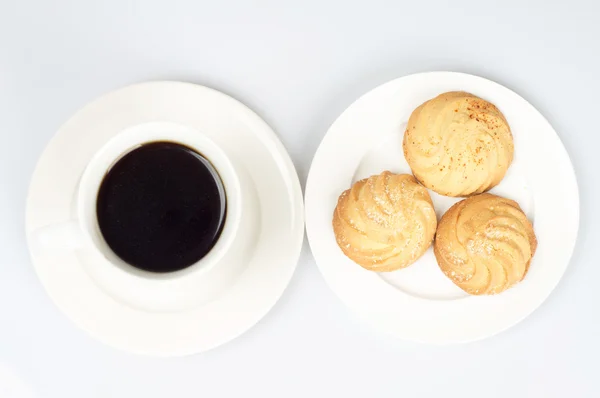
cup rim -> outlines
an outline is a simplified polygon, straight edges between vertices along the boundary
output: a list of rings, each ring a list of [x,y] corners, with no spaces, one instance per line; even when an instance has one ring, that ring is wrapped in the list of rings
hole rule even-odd
[[[80,180],[77,197],[77,218],[83,232],[93,248],[98,252],[116,269],[139,279],[163,281],[179,279],[208,272],[214,268],[231,247],[240,224],[242,204],[242,192],[238,174],[230,158],[212,139],[198,130],[182,124],[170,122],[148,122],[127,127],[109,140],[97,151],[89,162]],[[186,146],[200,154],[212,165],[220,178],[225,191],[226,207],[224,224],[217,241],[207,254],[195,263],[180,270],[164,273],[159,273],[143,270],[130,265],[115,254],[105,241],[98,225],[96,210],[97,194],[104,176],[116,162],[128,153],[145,144],[159,141],[171,142]]]

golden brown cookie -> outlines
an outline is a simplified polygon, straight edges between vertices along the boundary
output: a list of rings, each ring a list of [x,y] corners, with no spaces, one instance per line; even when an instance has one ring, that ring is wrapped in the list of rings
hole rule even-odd
[[[415,176],[422,184],[436,192],[448,196],[465,196],[485,192],[500,183],[513,159],[513,138],[508,124],[502,113],[493,104],[466,92],[449,92],[440,95],[424,103],[413,111],[409,119],[403,142],[404,155]]]
[[[438,264],[446,276],[467,293],[476,295],[497,294],[509,288],[523,279],[526,274],[537,246],[537,242],[532,225],[516,202],[505,198],[490,194],[481,194],[462,200],[450,208],[443,216],[439,223],[434,244],[434,251]]]
[[[344,191],[339,198],[333,217],[333,227],[337,243],[347,257],[368,270],[379,271],[391,271],[406,267],[416,261],[427,249],[431,244],[436,230],[437,220],[430,196],[426,189],[417,182],[411,174],[394,174],[386,171],[380,174],[358,181],[348,190]]]

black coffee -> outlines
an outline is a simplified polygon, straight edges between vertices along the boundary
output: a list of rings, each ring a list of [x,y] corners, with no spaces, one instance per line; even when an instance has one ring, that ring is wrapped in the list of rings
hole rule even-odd
[[[209,161],[188,147],[170,142],[154,142],[143,145],[120,158],[109,170],[102,181],[97,198],[97,218],[101,232],[108,246],[124,261],[137,268],[148,271],[162,273],[184,269],[204,257],[216,243],[223,227],[226,211],[225,193],[219,176]]]

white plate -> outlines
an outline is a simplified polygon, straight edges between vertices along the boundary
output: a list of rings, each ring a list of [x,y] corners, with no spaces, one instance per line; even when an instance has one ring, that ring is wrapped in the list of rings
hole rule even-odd
[[[187,125],[205,133],[226,152],[231,159],[244,167],[254,183],[260,204],[257,244],[244,272],[230,289],[223,292],[213,301],[189,310],[174,312],[152,312],[130,307],[115,300],[96,285],[82,265],[82,257],[74,253],[61,253],[51,256],[32,256],[35,269],[49,295],[65,314],[88,333],[107,344],[130,352],[160,356],[184,355],[201,352],[225,343],[246,331],[265,315],[280,297],[291,278],[298,259],[303,238],[303,207],[301,190],[297,175],[288,154],[269,126],[247,107],[228,96],[212,89],[187,83],[171,82],[151,82],[130,86],[105,95],[80,110],[60,129],[44,151],[33,175],[27,205],[26,229],[28,236],[39,227],[68,220],[73,216],[74,197],[79,178],[91,157],[109,139],[129,126],[148,122],[165,121]]]
[[[491,336],[516,324],[539,306],[556,286],[565,271],[575,245],[579,220],[578,187],[571,162],[555,131],[539,112],[523,98],[501,85],[476,76],[447,72],[431,72],[407,76],[389,82],[367,93],[350,106],[331,126],[315,155],[308,178],[305,197],[307,232],[311,248],[321,272],[332,289],[347,306],[368,322],[398,337],[416,341],[440,344],[471,341]],[[514,161],[505,178],[492,192],[518,201],[534,225],[539,245],[526,278],[515,287],[497,296],[479,297],[469,296],[447,279],[439,269],[431,248],[419,261],[405,269],[389,273],[376,273],[365,270],[344,256],[336,243],[332,228],[332,216],[339,194],[359,179],[388,170],[398,173],[411,173],[402,153],[402,137],[409,115],[419,104],[441,93],[456,90],[467,91],[492,102],[503,112],[511,127],[515,143]],[[439,218],[458,199],[440,196],[430,191]]]

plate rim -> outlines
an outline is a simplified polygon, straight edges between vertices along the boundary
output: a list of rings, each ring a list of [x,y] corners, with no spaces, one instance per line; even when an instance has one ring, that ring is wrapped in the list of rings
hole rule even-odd
[[[581,208],[580,190],[575,169],[570,156],[558,133],[543,114],[528,101],[519,94],[506,86],[484,77],[468,73],[448,71],[425,71],[398,77],[377,85],[361,94],[334,119],[323,136],[312,159],[307,178],[304,197],[305,205],[305,220],[308,242],[320,272],[329,287],[340,300],[360,319],[384,332],[406,340],[435,345],[458,344],[482,340],[496,335],[520,323],[542,305],[556,288],[562,279],[572,260],[577,243],[579,239]],[[317,226],[312,226],[314,220],[310,213],[313,206],[311,197],[314,187],[315,162],[334,126],[350,114],[354,107],[368,96],[386,86],[396,84],[400,81],[428,76],[473,79],[506,91],[520,99],[534,112],[553,134],[559,145],[560,150],[567,160],[565,172],[573,183],[575,189],[571,192],[574,206],[575,223],[573,239],[567,248],[569,253],[568,258],[562,269],[559,277],[554,280],[551,288],[542,295],[538,296],[532,309],[517,319],[491,332],[472,337],[445,339],[433,339],[402,336],[388,327],[383,326],[382,322],[374,321],[371,312],[363,307],[357,309],[350,306],[343,294],[338,290],[331,279],[327,274],[326,266],[317,259],[316,252],[317,241],[315,237]]]

